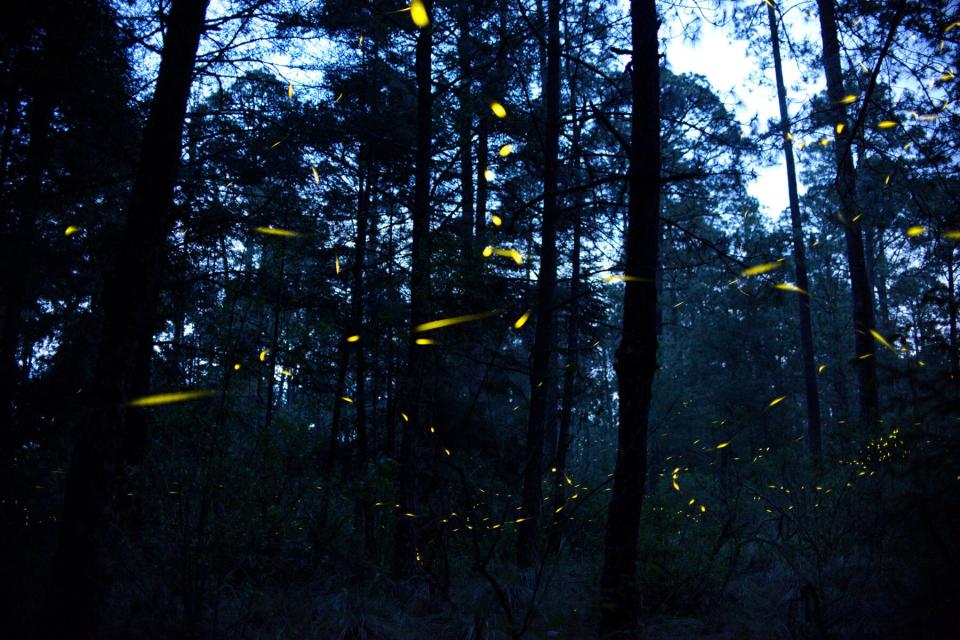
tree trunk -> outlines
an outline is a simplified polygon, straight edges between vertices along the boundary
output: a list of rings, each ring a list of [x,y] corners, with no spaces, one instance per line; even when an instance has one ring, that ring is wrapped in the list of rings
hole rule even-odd
[[[460,161],[461,205],[461,222],[460,229],[463,259],[467,260],[471,253],[471,242],[474,224],[472,141],[472,130],[473,116],[470,89],[471,66],[469,40],[470,22],[470,3],[464,2],[458,11],[458,30],[457,51],[460,77],[458,89],[459,109],[457,116],[457,130]]]
[[[345,394],[346,376],[349,363],[349,356],[348,343],[342,338],[339,345],[337,361],[335,388],[331,421],[330,437],[325,464],[325,470],[328,474],[335,468],[337,460],[337,451],[339,447],[339,440],[341,431],[343,400],[342,398]]]
[[[351,301],[351,334],[361,336],[360,340],[354,344],[356,373],[355,391],[356,429],[357,439],[355,471],[363,482],[367,473],[368,451],[368,437],[366,411],[366,372],[365,341],[373,338],[368,334],[364,336],[364,297],[363,280],[365,267],[366,243],[370,216],[371,194],[374,172],[368,153],[362,149],[359,160],[360,174],[360,188],[357,225],[355,241]],[[362,490],[355,502],[355,509],[357,529],[362,536],[367,557],[371,557],[373,549],[372,513],[369,501],[364,499]]]
[[[285,263],[285,245],[281,245],[280,253],[279,273],[275,290],[275,297],[271,317],[272,321],[270,342],[267,360],[267,378],[266,407],[263,425],[260,431],[260,440],[259,445],[264,462],[268,459],[267,450],[276,402],[276,386],[275,374],[278,360],[279,342],[281,324],[282,304],[282,297]]]
[[[638,627],[639,599],[636,578],[636,555],[646,467],[647,432],[653,380],[657,367],[657,292],[654,284],[658,264],[660,163],[658,21],[655,0],[631,0],[632,43],[632,122],[629,179],[630,196],[625,254],[625,275],[638,278],[625,283],[622,340],[616,354],[619,406],[618,450],[606,532],[604,560],[601,576],[601,604],[600,635],[607,636],[621,632],[632,633]]]
[[[480,116],[478,130],[477,169],[477,194],[475,228],[475,236],[480,238],[486,225],[486,213],[489,188],[484,175],[488,167],[488,161],[489,116],[485,113]]]
[[[18,354],[23,331],[23,316],[34,275],[33,265],[36,230],[43,205],[43,175],[51,152],[49,139],[53,109],[53,100],[48,87],[38,86],[29,112],[28,123],[30,136],[26,152],[24,181],[14,205],[18,214],[8,241],[5,274],[4,307],[0,337],[0,424],[3,432],[1,441],[5,450],[11,450],[19,444],[20,434],[14,433],[13,406],[21,376]]]
[[[117,475],[125,423],[126,407],[140,341],[153,318],[163,245],[172,223],[171,205],[180,156],[184,119],[200,35],[203,31],[207,0],[172,0],[156,87],[144,132],[139,162],[122,236],[105,279],[103,297],[104,321],[101,344],[97,357],[94,381],[94,400],[98,409],[79,430],[67,477],[58,551],[54,559],[48,624],[57,631],[74,636],[93,633],[99,625],[101,611],[110,585],[104,561],[104,537],[112,509],[112,488]]]
[[[949,342],[951,380],[956,384],[960,384],[960,349],[958,349],[958,308],[956,296],[955,274],[956,268],[954,246],[947,244],[947,256],[948,275],[947,284],[947,296],[949,320]]]
[[[578,205],[575,211],[572,256],[570,299],[566,346],[566,360],[563,379],[562,404],[554,465],[554,486],[551,504],[556,508],[564,502],[566,493],[565,476],[570,439],[570,429],[575,399],[575,387],[578,368],[579,312],[581,245],[582,226],[581,222],[583,201],[578,195]],[[550,551],[554,552],[559,549],[560,537],[560,516],[555,511],[554,525],[550,535]]]
[[[834,0],[818,0],[819,15],[823,45],[822,57],[827,83],[828,97],[832,104],[835,124],[846,124],[842,131],[835,134],[835,150],[837,165],[836,186],[841,207],[851,282],[855,339],[855,365],[858,377],[860,419],[863,423],[872,423],[878,416],[879,402],[874,339],[869,332],[874,326],[873,298],[867,276],[863,241],[856,199],[855,172],[851,150],[851,133],[842,99],[846,94],[843,82]]]
[[[773,5],[768,5],[768,16],[770,27],[779,107],[781,119],[781,134],[786,162],[789,200],[797,286],[806,291],[810,291],[806,260],[793,151],[790,133],[791,123],[786,100],[786,90],[783,77],[777,19]],[[821,448],[821,419],[812,332],[810,301],[808,296],[798,295],[800,336],[807,409],[807,443],[814,463],[819,460]]]
[[[544,436],[549,388],[552,384],[550,366],[552,347],[557,264],[556,245],[556,227],[559,162],[560,112],[560,43],[559,32],[560,0],[548,0],[548,15],[546,64],[544,148],[544,196],[539,275],[537,283],[537,315],[531,372],[531,396],[522,491],[523,516],[527,518],[518,526],[518,566],[529,567],[534,563],[538,554],[538,538],[542,497],[542,477]]]
[[[368,159],[362,156],[367,155],[362,152],[359,164],[361,169],[357,227],[356,231],[352,279],[351,302],[351,335],[361,335],[360,340],[354,345],[356,364],[355,400],[357,441],[357,467],[361,472],[365,471],[368,454],[365,395],[366,366],[364,352],[363,319],[363,277],[365,266],[366,244],[371,194],[370,187],[372,170]]]
[[[882,331],[890,326],[890,322],[887,281],[888,271],[888,262],[886,258],[884,244],[884,230],[880,229],[878,244],[876,287],[879,315],[879,320]]]
[[[430,193],[432,148],[432,107],[433,97],[431,85],[432,67],[431,61],[433,27],[432,23],[418,33],[415,62],[417,91],[416,142],[414,205],[412,213],[413,227],[410,289],[411,307],[411,332],[408,338],[408,365],[404,406],[400,409],[408,415],[409,422],[403,425],[400,456],[399,508],[395,536],[394,575],[401,579],[411,576],[416,569],[417,543],[417,531],[414,517],[404,516],[404,512],[419,515],[422,487],[419,454],[423,428],[422,394],[424,371],[423,350],[416,345],[413,328],[427,319],[430,291]],[[432,2],[427,0],[424,4],[429,16],[432,8]]]

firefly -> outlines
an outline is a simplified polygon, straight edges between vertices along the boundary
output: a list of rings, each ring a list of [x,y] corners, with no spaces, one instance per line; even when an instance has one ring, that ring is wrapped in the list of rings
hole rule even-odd
[[[126,405],[137,407],[154,406],[191,400],[212,395],[213,391],[188,391],[156,394],[143,396],[130,400]]]

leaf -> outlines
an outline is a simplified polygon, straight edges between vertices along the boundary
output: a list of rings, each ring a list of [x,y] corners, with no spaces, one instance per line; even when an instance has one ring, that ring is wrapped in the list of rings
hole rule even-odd
[[[507,116],[507,112],[504,106],[498,102],[494,101],[490,103],[491,110],[495,116],[502,119]]]

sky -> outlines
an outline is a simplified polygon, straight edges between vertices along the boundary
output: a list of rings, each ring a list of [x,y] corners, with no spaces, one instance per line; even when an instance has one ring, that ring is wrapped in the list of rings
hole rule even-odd
[[[758,116],[761,132],[766,131],[766,123],[771,119],[779,120],[773,65],[762,70],[757,59],[747,54],[747,43],[732,36],[732,29],[714,26],[707,21],[702,21],[700,35],[695,44],[671,30],[678,28],[666,21],[660,32],[668,66],[675,73],[697,73],[706,77],[717,92],[733,109],[741,123],[748,123],[754,116]],[[762,213],[777,221],[788,205],[785,164],[782,158],[776,165],[754,167],[758,177],[748,184],[748,192],[760,202]],[[804,83],[797,65],[784,49],[783,54],[784,75],[793,117],[798,112],[798,105],[826,87],[821,73],[814,85]],[[788,20],[787,26],[794,37],[809,37],[818,35],[813,24]],[[803,184],[799,181],[799,193],[804,194]],[[765,19],[761,27],[767,36]],[[762,84],[756,80],[761,76],[765,79]]]
[[[704,19],[699,21],[699,36],[694,43],[682,33],[696,14],[693,9],[676,8],[673,12],[665,12],[659,35],[668,66],[675,73],[695,72],[706,77],[716,91],[733,110],[739,121],[745,125],[757,116],[761,133],[766,132],[766,123],[771,119],[779,119],[773,68],[761,69],[760,60],[747,54],[747,41],[734,38],[732,26],[713,26],[719,20],[722,4],[718,2],[697,7]],[[788,206],[784,161],[780,158],[777,164],[770,166],[753,166],[758,177],[748,183],[748,192],[759,201],[762,212],[775,222]],[[783,61],[785,78],[792,115],[796,116],[800,105],[825,88],[822,72],[814,84],[803,83],[799,69],[784,46]],[[316,73],[296,69],[295,58],[288,54],[275,54],[272,59],[276,70],[284,78],[297,84],[300,90],[319,83]],[[797,11],[787,10],[785,18],[790,37],[820,41],[815,21],[801,21]],[[765,15],[760,13],[757,28],[762,30],[761,37],[766,38],[768,34]],[[620,10],[629,11],[627,0],[619,0]],[[213,0],[211,12],[222,3]],[[804,188],[801,180],[798,188],[802,196]],[[802,163],[802,155],[797,158],[798,165]],[[765,10],[761,1],[759,11]]]

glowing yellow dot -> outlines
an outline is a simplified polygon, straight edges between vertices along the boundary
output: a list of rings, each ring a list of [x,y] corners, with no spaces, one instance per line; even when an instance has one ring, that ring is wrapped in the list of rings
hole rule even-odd
[[[526,323],[531,315],[531,311],[529,309],[523,314],[515,321],[513,325],[515,329],[519,329],[523,327]]]
[[[421,29],[426,27],[431,23],[425,7],[421,0],[413,0],[410,5],[411,18],[416,26]]]

